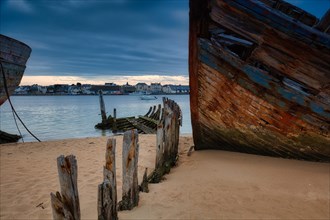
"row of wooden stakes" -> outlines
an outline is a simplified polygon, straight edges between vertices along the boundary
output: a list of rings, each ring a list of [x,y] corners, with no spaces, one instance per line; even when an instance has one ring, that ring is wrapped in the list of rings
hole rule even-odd
[[[117,204],[116,166],[116,158],[115,154],[116,146],[116,138],[109,138],[106,145],[105,164],[103,171],[103,181],[98,187],[98,220],[114,220],[118,219],[118,211],[125,210],[130,210],[139,204],[139,191],[148,192],[148,183],[157,183],[161,181],[164,175],[168,173],[175,164],[178,158],[179,132],[179,128],[182,124],[182,114],[178,105],[172,100],[163,97],[164,111],[164,117],[159,121],[156,138],[156,162],[154,171],[148,176],[146,168],[141,185],[138,185],[138,157],[139,153],[138,132],[136,129],[125,132],[123,137],[122,158],[123,175],[122,188],[122,200]],[[80,220],[80,208],[77,181],[77,161],[74,155],[70,155],[65,157],[62,155],[57,158],[57,163],[59,178],[61,192],[51,193],[51,203],[53,215],[53,219],[60,220]]]

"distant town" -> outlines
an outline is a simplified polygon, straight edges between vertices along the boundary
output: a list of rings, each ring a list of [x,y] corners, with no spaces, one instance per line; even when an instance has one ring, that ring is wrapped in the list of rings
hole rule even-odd
[[[70,85],[68,84],[56,84],[48,86],[42,86],[37,84],[25,86],[18,86],[13,95],[95,95],[99,94],[100,89],[104,95],[136,95],[151,94],[155,95],[162,94],[190,94],[190,89],[188,85],[173,85],[171,84],[161,85],[161,83],[151,83],[149,86],[145,83],[138,83],[135,85],[130,85],[128,82],[124,85],[118,85],[114,83],[106,83],[102,85],[82,84],[78,82],[78,83]]]

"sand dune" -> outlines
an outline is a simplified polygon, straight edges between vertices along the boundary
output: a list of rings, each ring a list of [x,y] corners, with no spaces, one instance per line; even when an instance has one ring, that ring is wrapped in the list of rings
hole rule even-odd
[[[180,157],[178,166],[174,168],[164,181],[158,184],[150,184],[150,193],[141,193],[139,206],[130,211],[119,212],[119,219],[269,219],[330,219],[330,165],[326,163],[319,163],[258,156],[221,151],[201,151],[195,152],[188,158],[187,153],[189,147],[193,145],[191,137],[180,137]],[[0,145],[1,156],[0,161],[0,219],[52,219],[49,193],[59,190],[56,162],[56,158],[60,155],[75,154],[78,161],[78,186],[82,219],[97,219],[97,185],[102,182],[102,173],[107,137],[95,138],[73,139],[68,140]],[[145,167],[153,169],[155,161],[155,149],[156,137],[152,135],[140,135],[139,176],[140,182]],[[121,199],[121,156],[122,136],[117,136],[117,162],[118,198]]]

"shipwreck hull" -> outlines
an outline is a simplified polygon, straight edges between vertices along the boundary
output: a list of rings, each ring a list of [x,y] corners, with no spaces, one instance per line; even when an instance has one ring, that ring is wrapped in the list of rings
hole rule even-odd
[[[0,69],[0,107],[14,91],[21,81],[24,72],[26,67],[26,63],[29,57],[31,52],[31,48],[27,45],[14,39],[8,37],[0,34],[0,60],[1,64]]]
[[[318,161],[330,161],[330,52],[330,35],[326,33],[329,29],[325,20],[320,21],[311,15],[282,1],[265,0],[261,1],[251,0],[212,0],[208,1],[190,0],[190,11],[189,61],[191,113],[195,149],[218,149],[258,154]],[[282,11],[288,12],[290,8],[301,15],[290,12],[290,17]]]

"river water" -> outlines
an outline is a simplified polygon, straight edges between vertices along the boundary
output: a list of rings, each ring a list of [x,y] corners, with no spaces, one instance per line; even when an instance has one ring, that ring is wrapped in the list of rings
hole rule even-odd
[[[102,131],[94,128],[95,124],[101,122],[99,96],[11,96],[11,100],[16,111],[29,130],[42,141],[63,139],[72,138],[95,137],[111,135],[111,130]],[[148,112],[150,106],[161,104],[163,95],[158,95],[156,100],[141,100],[139,96],[120,95],[116,96],[104,96],[104,98],[107,115],[112,114],[114,108],[117,108],[117,118],[122,117],[144,115]],[[183,124],[180,130],[180,134],[191,134],[192,132],[190,117],[190,110],[189,95],[165,95],[170,99],[176,101],[182,110],[183,118]],[[8,100],[0,107],[0,130],[19,135]],[[24,128],[17,119],[24,142],[36,141]]]

